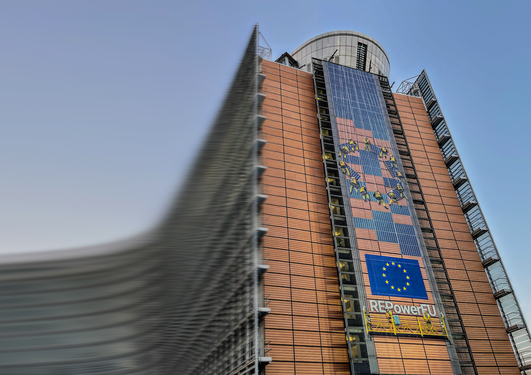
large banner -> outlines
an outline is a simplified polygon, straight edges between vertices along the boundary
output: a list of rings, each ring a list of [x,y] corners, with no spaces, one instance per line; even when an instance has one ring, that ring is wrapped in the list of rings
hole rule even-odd
[[[401,334],[425,336],[447,336],[444,318],[437,310],[422,256],[423,240],[415,210],[410,207],[411,198],[402,164],[390,125],[389,119],[377,76],[358,70],[330,63],[325,63],[329,81],[328,95],[332,102],[332,119],[338,166],[345,179],[348,193],[343,191],[344,199],[351,209],[357,250],[359,255],[367,300],[363,310],[367,331],[372,334]]]

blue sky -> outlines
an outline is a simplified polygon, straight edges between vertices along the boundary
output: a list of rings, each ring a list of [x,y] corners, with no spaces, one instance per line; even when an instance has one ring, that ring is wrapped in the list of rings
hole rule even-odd
[[[311,37],[331,30],[352,29],[372,36],[384,46],[391,61],[391,82],[399,83],[426,68],[466,168],[525,313],[531,321],[531,296],[526,288],[531,284],[529,240],[527,234],[531,228],[529,210],[531,179],[529,100],[531,55],[528,22],[531,6],[530,1],[289,1],[165,1],[53,1],[27,0],[0,3],[0,127],[0,166],[3,176],[0,186],[0,252],[36,251],[94,244],[125,238],[157,224],[196,157],[201,143],[229,85],[253,26],[257,21],[275,56],[291,51]]]

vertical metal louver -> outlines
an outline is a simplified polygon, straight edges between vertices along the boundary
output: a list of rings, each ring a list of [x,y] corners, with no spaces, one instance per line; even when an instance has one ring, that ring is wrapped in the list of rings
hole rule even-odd
[[[359,43],[358,42],[357,50],[356,69],[365,71],[366,70],[367,50],[367,44]]]
[[[481,260],[486,273],[499,309],[521,373],[531,374],[531,338],[528,327],[499,254],[497,248],[460,157],[426,71],[424,69],[420,75],[411,78],[401,83],[397,92],[422,98],[429,116],[432,128],[435,135],[462,209]]]

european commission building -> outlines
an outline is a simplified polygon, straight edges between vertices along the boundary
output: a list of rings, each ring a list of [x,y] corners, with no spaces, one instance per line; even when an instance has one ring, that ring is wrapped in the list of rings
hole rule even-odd
[[[426,71],[404,82],[392,93],[388,78],[391,64],[383,47],[369,36],[349,30],[320,34],[273,62],[256,26],[231,87],[200,155],[213,155],[207,164],[198,160],[197,171],[181,192],[169,214],[156,229],[133,240],[100,247],[4,259],[2,269],[0,324],[0,374],[31,374],[265,374],[269,375],[320,374],[531,374],[531,344],[528,329],[499,254],[469,180]]]

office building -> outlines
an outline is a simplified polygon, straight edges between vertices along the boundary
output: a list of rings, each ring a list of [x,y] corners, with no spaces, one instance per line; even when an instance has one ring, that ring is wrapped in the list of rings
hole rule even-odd
[[[131,240],[99,247],[0,258],[2,272],[0,373],[13,375],[40,374],[255,374],[278,375],[303,374],[521,374],[531,369],[531,347],[528,329],[426,72],[402,83],[394,94],[389,86],[390,58],[375,39],[349,30],[320,34],[273,62],[270,51],[255,27],[232,85],[187,182],[166,217],[156,228]]]
[[[396,94],[391,92],[388,79],[390,64],[383,47],[370,37],[349,30],[320,34],[304,43],[291,54],[283,54],[276,62],[262,61],[263,82],[260,90],[265,96],[260,113],[266,117],[261,129],[261,138],[267,141],[260,158],[266,168],[261,182],[262,190],[268,197],[263,206],[263,218],[269,231],[264,239],[263,252],[270,268],[264,277],[264,288],[272,311],[265,319],[265,339],[269,344],[272,363],[266,367],[266,373],[454,374],[516,374],[529,369],[529,335],[508,279],[426,72],[401,84]]]

